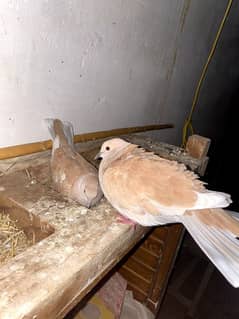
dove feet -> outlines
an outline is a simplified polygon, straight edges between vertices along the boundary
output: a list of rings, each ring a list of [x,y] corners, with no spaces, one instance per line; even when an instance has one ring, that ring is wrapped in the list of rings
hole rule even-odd
[[[122,215],[119,215],[116,220],[117,220],[117,222],[130,225],[133,229],[135,229],[137,224],[138,223],[136,223],[133,221],[127,218]]]

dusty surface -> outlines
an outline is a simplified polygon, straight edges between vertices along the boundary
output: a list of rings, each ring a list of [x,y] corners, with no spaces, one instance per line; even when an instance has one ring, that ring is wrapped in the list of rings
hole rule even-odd
[[[30,318],[61,318],[75,303],[79,301],[102,276],[142,237],[146,230],[141,227],[134,229],[128,225],[124,225],[117,222],[117,214],[107,202],[103,199],[97,207],[89,210],[72,201],[68,201],[52,189],[50,176],[49,165],[50,152],[46,152],[37,155],[3,161],[0,164],[0,168],[3,173],[0,179],[0,205],[7,211],[13,210],[15,219],[18,211],[20,220],[22,215],[28,213],[30,223],[34,216],[40,217],[38,224],[42,232],[48,234],[49,229],[54,229],[54,233],[29,248],[24,252],[12,259],[0,268],[0,289],[1,293],[0,306],[1,319]],[[98,150],[94,145],[94,150],[89,152],[89,157]]]

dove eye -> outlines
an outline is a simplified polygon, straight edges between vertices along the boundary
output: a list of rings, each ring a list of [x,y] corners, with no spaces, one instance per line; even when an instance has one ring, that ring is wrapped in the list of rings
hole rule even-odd
[[[108,147],[107,145],[106,150],[109,151],[110,149],[109,145]]]

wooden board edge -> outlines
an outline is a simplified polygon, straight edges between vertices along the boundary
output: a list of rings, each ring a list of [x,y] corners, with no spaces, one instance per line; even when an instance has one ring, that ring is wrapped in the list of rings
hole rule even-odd
[[[173,128],[175,126],[172,124],[158,124],[154,125],[140,126],[135,127],[121,128],[110,130],[94,132],[79,134],[74,136],[74,143],[84,142],[92,140],[104,138],[126,134],[149,131],[165,129],[169,128]],[[0,159],[4,159],[16,157],[44,151],[51,149],[53,143],[49,140],[43,141],[32,143],[12,146],[0,148]]]

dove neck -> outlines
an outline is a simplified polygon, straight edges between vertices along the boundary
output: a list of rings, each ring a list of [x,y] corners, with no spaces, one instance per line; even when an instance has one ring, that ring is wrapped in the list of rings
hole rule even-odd
[[[114,162],[125,158],[138,146],[131,144],[125,146],[118,148],[118,149],[111,152],[106,156],[108,157],[103,158],[100,165],[100,169],[101,173],[105,173],[103,172]]]

